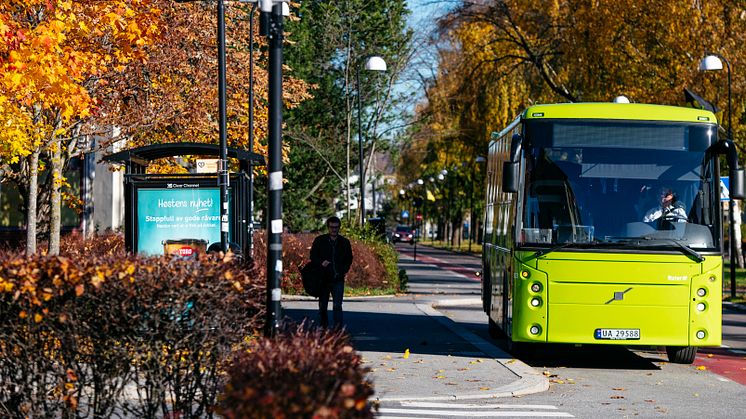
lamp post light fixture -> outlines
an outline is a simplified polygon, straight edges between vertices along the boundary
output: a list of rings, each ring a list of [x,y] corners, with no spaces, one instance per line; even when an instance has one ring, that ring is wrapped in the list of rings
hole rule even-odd
[[[362,126],[362,108],[360,76],[360,67],[359,63],[356,67],[357,98],[358,106],[358,144],[360,195],[360,225],[363,226],[365,222],[365,182],[364,159],[363,149]],[[386,62],[379,56],[369,56],[365,63],[365,69],[369,71],[386,71],[387,67]]]
[[[727,106],[728,118],[728,123],[727,134],[728,140],[733,140],[732,125],[732,96],[731,73],[731,67],[729,61],[722,55],[715,53],[709,53],[700,61],[699,68],[700,71],[718,71],[723,69],[722,61],[725,61],[727,70],[728,94],[728,102]],[[734,202],[733,197],[729,195],[729,216],[730,268],[731,296],[736,297],[736,244],[734,239],[735,235],[735,225]]]
[[[727,131],[728,139],[733,140],[732,129],[732,98],[731,67],[729,61],[722,55],[715,53],[710,53],[701,60],[699,66],[699,71],[718,71],[723,69],[722,61],[725,61],[727,70],[728,94],[728,127]]]

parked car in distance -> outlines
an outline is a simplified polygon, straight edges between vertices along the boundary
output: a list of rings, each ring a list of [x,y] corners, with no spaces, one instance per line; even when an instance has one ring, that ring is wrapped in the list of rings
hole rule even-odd
[[[391,238],[391,243],[403,242],[407,242],[411,244],[414,242],[414,230],[408,226],[404,225],[398,225],[392,233]]]

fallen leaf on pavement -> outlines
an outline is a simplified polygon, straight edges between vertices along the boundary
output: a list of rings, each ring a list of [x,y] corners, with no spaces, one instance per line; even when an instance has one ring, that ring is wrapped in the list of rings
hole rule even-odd
[[[699,365],[701,366],[696,366],[695,369],[698,370],[705,370],[708,368],[705,366]]]
[[[410,350],[407,348],[404,353],[403,357],[404,359],[408,359],[410,355]]]

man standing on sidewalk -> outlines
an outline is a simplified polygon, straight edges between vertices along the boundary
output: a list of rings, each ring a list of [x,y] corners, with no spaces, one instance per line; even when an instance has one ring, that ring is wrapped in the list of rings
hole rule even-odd
[[[323,234],[315,238],[311,249],[310,256],[311,261],[321,274],[324,288],[319,298],[319,306],[320,324],[324,327],[328,327],[328,307],[329,295],[331,294],[333,302],[333,318],[335,327],[343,327],[342,303],[344,291],[344,279],[352,264],[353,256],[350,241],[339,234],[341,222],[338,217],[332,215],[327,221],[328,234]]]

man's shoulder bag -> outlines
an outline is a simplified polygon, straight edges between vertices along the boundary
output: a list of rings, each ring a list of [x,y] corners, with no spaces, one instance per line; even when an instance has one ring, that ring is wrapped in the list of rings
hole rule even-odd
[[[321,272],[314,266],[312,262],[307,262],[300,270],[303,286],[307,295],[314,297],[321,297],[323,286]]]

